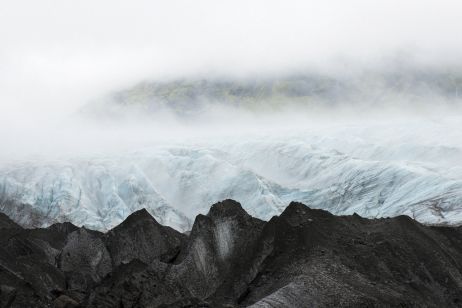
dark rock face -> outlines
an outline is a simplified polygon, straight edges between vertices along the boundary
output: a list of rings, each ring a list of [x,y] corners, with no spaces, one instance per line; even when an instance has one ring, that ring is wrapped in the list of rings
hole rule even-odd
[[[160,225],[145,209],[143,209],[132,214],[124,221],[106,234],[106,243],[112,257],[113,265],[116,266],[128,263],[133,260],[137,259],[145,263],[149,263],[156,259],[167,261],[171,260],[179,254],[180,248],[186,241],[186,236],[179,233],[171,228]]]
[[[173,267],[170,273],[171,277],[179,277],[184,286],[195,296],[202,299],[219,296],[221,300],[227,302],[229,297],[231,303],[243,291],[239,290],[246,284],[240,286],[241,280],[247,276],[248,266],[252,260],[252,256],[248,253],[254,250],[259,235],[264,226],[264,222],[247,214],[238,203],[232,200],[226,200],[212,206],[207,216],[201,215],[197,216],[190,235],[188,245],[181,256],[181,263]]]
[[[66,275],[68,288],[74,289],[85,290],[92,286],[99,281],[110,272],[112,268],[111,263],[111,258],[100,233],[86,230],[84,227],[69,234],[65,245],[62,250],[58,266]]]
[[[406,216],[384,219],[369,220],[357,216],[335,216],[323,210],[311,209],[300,203],[291,203],[281,215],[266,222],[254,218],[247,214],[236,201],[226,200],[212,206],[207,215],[198,215],[189,236],[159,224],[144,210],[135,212],[117,227],[105,234],[77,227],[67,223],[53,225],[45,229],[23,229],[4,216],[0,214],[0,307],[265,307],[462,307],[462,228],[424,226]]]
[[[0,213],[0,229],[8,229],[15,228],[19,228],[21,227],[17,224],[6,215],[4,213]]]

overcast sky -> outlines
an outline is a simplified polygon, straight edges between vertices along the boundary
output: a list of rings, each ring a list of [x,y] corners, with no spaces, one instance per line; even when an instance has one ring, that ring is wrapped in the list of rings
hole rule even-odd
[[[186,1],[171,0],[165,1],[67,0],[10,0],[0,0],[0,106],[1,120],[19,123],[18,114],[40,117],[69,113],[88,101],[110,90],[128,86],[132,83],[148,78],[210,72],[241,74],[294,69],[305,66],[330,67],[347,62],[366,66],[397,55],[406,55],[419,63],[435,65],[460,64],[462,49],[462,2],[445,0],[431,1],[420,0],[340,1],[327,0],[303,1],[236,0],[230,1],[202,0]]]

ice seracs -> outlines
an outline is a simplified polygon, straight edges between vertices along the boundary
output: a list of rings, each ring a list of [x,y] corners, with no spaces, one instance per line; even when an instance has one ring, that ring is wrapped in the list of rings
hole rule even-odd
[[[363,125],[313,131],[300,130],[281,136],[250,136],[227,141],[219,140],[197,143],[171,144],[147,147],[134,152],[46,162],[36,161],[6,165],[0,168],[0,205],[3,211],[28,226],[27,216],[34,227],[41,220],[44,226],[56,221],[66,221],[100,230],[109,230],[137,209],[146,208],[160,223],[182,231],[190,230],[193,218],[200,213],[207,213],[208,205],[229,198],[239,200],[251,215],[266,220],[282,211],[285,205],[294,200],[338,214],[358,214],[368,217],[386,217],[404,214],[425,223],[438,224],[460,224],[462,219],[462,168],[460,164],[462,152],[456,141],[457,132],[450,131],[450,126],[406,122],[392,127],[373,126],[367,129]],[[6,202],[15,202],[25,207],[5,206]]]

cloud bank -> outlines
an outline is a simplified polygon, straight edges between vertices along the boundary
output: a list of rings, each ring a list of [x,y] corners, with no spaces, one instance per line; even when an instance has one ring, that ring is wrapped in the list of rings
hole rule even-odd
[[[115,143],[122,133],[80,123],[66,129],[68,117],[89,102],[110,92],[126,88],[143,80],[162,80],[194,76],[232,76],[240,78],[251,75],[261,76],[313,71],[347,75],[366,69],[387,70],[391,62],[398,70],[401,64],[424,68],[461,69],[462,40],[458,39],[462,25],[459,13],[462,7],[459,1],[358,1],[213,1],[209,0],[191,1],[108,1],[51,1],[4,0],[0,5],[0,135],[4,146],[3,156],[13,156],[20,152],[26,152],[43,148],[42,140],[50,139],[51,149],[67,147],[73,150],[80,147],[79,140],[92,136],[95,141],[86,145],[92,147],[100,143],[100,139],[113,139]],[[123,135],[130,139],[134,133],[126,130]],[[169,118],[170,133],[176,122]],[[274,119],[261,121],[274,123]],[[158,135],[165,135],[161,128]]]
[[[424,65],[449,65],[460,64],[462,47],[458,31],[462,26],[459,16],[462,6],[459,1],[266,1],[139,1],[20,1],[2,1],[0,13],[0,78],[2,114],[27,114],[49,117],[53,114],[70,113],[94,97],[109,91],[146,78],[158,78],[191,74],[222,73],[234,74],[265,73],[269,71],[296,70],[304,67],[345,70],[352,66],[371,66],[396,57],[405,59]]]

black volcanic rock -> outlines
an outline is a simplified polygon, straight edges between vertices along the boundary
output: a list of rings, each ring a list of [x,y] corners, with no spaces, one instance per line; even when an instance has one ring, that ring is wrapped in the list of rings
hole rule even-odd
[[[144,208],[132,214],[124,221],[106,234],[106,243],[112,257],[113,265],[116,266],[128,263],[134,259],[138,259],[145,263],[149,263],[155,259],[159,259],[167,261],[172,261],[179,254],[181,246],[186,242],[186,236],[171,228],[160,225]]]
[[[249,292],[243,303],[248,304],[255,303],[253,307],[300,307],[307,303],[322,307],[338,306],[342,307],[373,306],[420,307],[433,306],[460,307],[461,285],[462,246],[445,245],[443,241],[460,237],[460,230],[456,229],[442,237],[440,232],[433,232],[406,216],[400,216],[392,219],[368,220],[353,216],[338,217],[321,210],[314,210],[300,204],[292,203],[279,217],[270,221],[263,232],[274,239],[273,252],[265,261],[260,271],[264,273],[255,279],[249,287]]]
[[[180,257],[183,262],[173,267],[170,275],[179,277],[184,286],[195,296],[202,299],[220,297],[220,300],[233,302],[239,295],[243,286],[241,281],[247,274],[248,267],[251,263],[252,253],[258,237],[264,225],[263,221],[252,217],[243,210],[240,204],[232,200],[226,200],[212,206],[207,216],[201,215],[197,216],[190,235],[188,246]]]
[[[164,304],[170,304],[175,302],[179,299],[192,299],[193,297],[185,287],[174,276],[172,280],[168,275],[171,268],[171,264],[162,262],[156,260],[148,265],[136,259],[129,263],[120,265],[97,286],[90,294],[88,301],[85,306],[92,307],[157,307]]]
[[[68,288],[77,289],[85,290],[93,286],[112,270],[112,264],[110,255],[106,247],[101,233],[81,228],[69,234],[67,238],[66,244],[63,248],[60,257],[59,267],[66,275]]]
[[[323,210],[311,209],[300,203],[292,202],[282,214],[266,222],[251,217],[234,200],[226,200],[213,205],[207,215],[198,215],[189,236],[158,224],[146,210],[134,212],[121,224],[105,234],[77,227],[68,223],[53,225],[45,229],[23,229],[0,214],[0,307],[266,307],[462,307],[462,227],[426,227],[406,216],[384,219],[367,219],[357,216],[335,216]]]
[[[51,245],[36,234],[35,230],[27,230],[15,226],[11,228],[0,229],[0,307],[45,307],[53,300],[53,290],[62,290],[66,288],[64,273],[58,269],[54,258],[59,254],[58,250],[54,249]]]
[[[0,213],[0,229],[1,229],[20,228],[21,227],[17,224],[6,215],[4,213]]]

